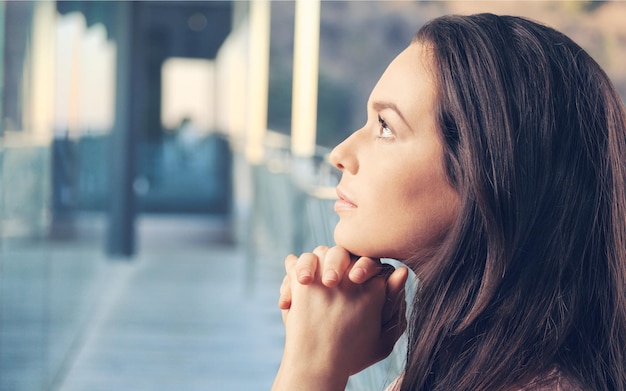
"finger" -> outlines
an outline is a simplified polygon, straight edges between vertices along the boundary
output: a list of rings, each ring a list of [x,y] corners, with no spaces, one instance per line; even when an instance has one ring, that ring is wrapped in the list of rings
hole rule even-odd
[[[350,271],[349,278],[353,283],[360,284],[365,282],[377,275],[380,271],[381,264],[379,258],[360,257],[356,262]]]
[[[289,309],[291,305],[291,293],[289,273],[296,263],[298,258],[294,254],[289,254],[285,259],[285,269],[287,274],[284,278],[281,284],[279,291],[280,293],[278,301],[278,305],[280,309]]]
[[[323,259],[322,283],[328,287],[334,287],[340,282],[351,263],[351,254],[345,249],[339,246],[335,246],[327,250],[325,257]]]
[[[405,322],[405,312],[406,308],[405,293],[405,286],[408,279],[408,269],[405,267],[399,267],[392,272],[387,279],[386,291],[387,299],[383,308],[382,319],[383,325],[391,325],[392,327],[396,324],[402,325],[402,321]]]
[[[328,246],[317,246],[313,251],[313,253],[317,256],[319,260],[321,260],[325,259],[326,254],[329,248]]]
[[[291,306],[291,290],[290,285],[291,281],[289,276],[287,274],[284,278],[282,283],[280,287],[280,294],[278,302],[278,307],[282,310],[288,310]]]
[[[387,292],[388,298],[383,308],[381,331],[381,342],[379,354],[379,360],[387,357],[392,351],[395,344],[405,331],[407,326],[406,311],[405,291],[404,287],[408,278],[408,270],[404,267],[400,267],[390,275],[387,281]]]
[[[381,360],[387,357],[392,352],[395,345],[406,329],[407,325],[406,315],[404,310],[398,312],[396,317],[392,317],[387,324],[382,325],[381,334],[381,343],[379,346],[379,355],[378,359]]]
[[[405,286],[408,279],[408,269],[405,267],[398,267],[391,273],[387,279],[386,289],[388,300],[392,302],[400,299],[400,298],[404,299]]]
[[[310,283],[313,281],[319,262],[319,258],[313,253],[303,253],[297,260],[295,266],[295,270],[298,282],[305,285]]]
[[[298,257],[293,254],[288,254],[290,255],[287,255],[284,262],[285,268],[286,273],[288,274],[290,271],[295,265],[298,259]]]

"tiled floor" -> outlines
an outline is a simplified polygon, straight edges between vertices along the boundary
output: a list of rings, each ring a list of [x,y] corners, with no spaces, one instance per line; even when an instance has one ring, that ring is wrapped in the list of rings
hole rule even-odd
[[[12,258],[3,264],[5,275],[12,276],[2,281],[3,303],[0,334],[0,391],[255,391],[269,390],[281,357],[283,341],[283,327],[277,306],[278,290],[283,274],[282,259],[258,259],[253,263],[247,259],[245,248],[224,241],[223,231],[203,218],[152,216],[139,221],[139,253],[130,260],[92,259],[99,245],[93,241],[85,246],[85,241],[50,242],[41,248],[29,246],[2,250]],[[350,379],[348,390],[381,391],[398,372],[397,356]],[[31,314],[39,314],[41,319],[30,319]],[[94,232],[93,238],[101,237]]]
[[[115,266],[115,279],[84,337],[73,364],[57,387],[61,391],[123,391],[268,390],[278,366],[282,349],[283,329],[276,303],[281,274],[281,260],[252,268],[247,267],[243,249],[228,244],[206,243],[206,231],[199,221],[162,220],[143,222],[140,256],[130,262],[121,262]],[[252,277],[246,270],[256,270]]]

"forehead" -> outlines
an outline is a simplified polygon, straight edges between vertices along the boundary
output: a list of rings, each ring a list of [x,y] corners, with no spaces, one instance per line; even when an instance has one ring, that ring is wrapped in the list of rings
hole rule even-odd
[[[434,109],[435,89],[431,66],[432,58],[426,48],[421,43],[412,43],[391,62],[379,80],[371,94],[369,102],[370,107],[374,106],[379,102],[389,102],[395,104],[406,117],[416,120],[426,111]]]

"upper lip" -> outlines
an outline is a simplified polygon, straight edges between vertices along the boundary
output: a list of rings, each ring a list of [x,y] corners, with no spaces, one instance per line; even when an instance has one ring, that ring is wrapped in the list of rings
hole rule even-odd
[[[339,198],[339,199],[350,203],[356,206],[356,205],[353,201],[349,199],[343,191],[343,190],[338,187],[337,186],[336,191]]]

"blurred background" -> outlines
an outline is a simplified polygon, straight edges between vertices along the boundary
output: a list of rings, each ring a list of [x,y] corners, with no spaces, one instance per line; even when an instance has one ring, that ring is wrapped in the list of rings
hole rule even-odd
[[[365,122],[365,104],[370,91],[389,62],[409,43],[414,32],[426,21],[441,14],[488,12],[529,16],[565,32],[592,54],[609,74],[624,98],[626,92],[626,1],[483,2],[411,1],[52,1],[5,1],[0,4],[0,363],[0,391],[181,390],[268,390],[281,358],[283,329],[276,303],[285,254],[309,251],[319,244],[332,245],[334,188],[338,175],[326,161],[329,149]],[[379,390],[396,375],[402,358],[400,353],[351,380],[349,388]]]

